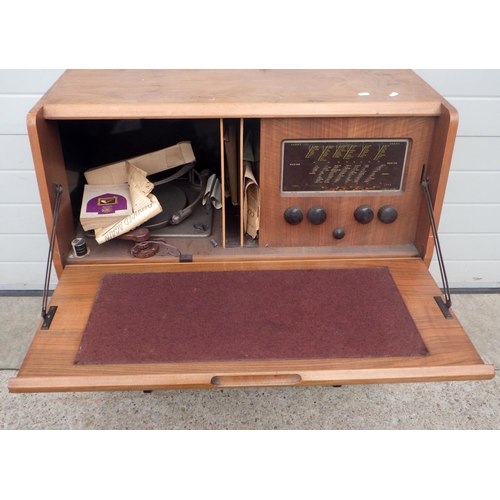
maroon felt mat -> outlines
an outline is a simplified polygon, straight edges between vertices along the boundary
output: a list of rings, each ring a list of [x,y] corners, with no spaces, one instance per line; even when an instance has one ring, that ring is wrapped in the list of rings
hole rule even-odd
[[[353,358],[426,355],[427,350],[387,267],[363,269],[305,270],[156,273],[138,274],[108,274],[103,277],[75,360],[75,364],[94,364],[289,359]]]

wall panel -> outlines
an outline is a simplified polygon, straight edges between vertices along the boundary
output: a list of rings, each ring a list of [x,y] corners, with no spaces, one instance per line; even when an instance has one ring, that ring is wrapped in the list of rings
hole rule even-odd
[[[417,70],[418,74],[451,102],[459,111],[459,128],[439,231],[450,287],[457,288],[500,287],[500,97],[500,70]],[[439,284],[440,275],[436,260],[431,264],[431,272]]]
[[[460,114],[459,128],[440,229],[450,285],[454,287],[500,287],[500,258],[498,245],[500,230],[500,99],[500,70],[422,70],[415,71],[455,106]],[[63,70],[28,70],[0,70],[0,220],[0,240],[4,246],[0,248],[0,289],[42,288],[44,279],[45,255],[39,248],[46,247],[47,239],[26,130],[26,113],[61,74]],[[24,246],[18,262],[6,245]],[[439,283],[437,263],[433,262],[430,270]]]
[[[43,289],[48,247],[48,238],[46,231],[27,133],[26,116],[29,111],[62,73],[62,70],[0,70],[0,290]],[[58,282],[53,272],[52,287]]]

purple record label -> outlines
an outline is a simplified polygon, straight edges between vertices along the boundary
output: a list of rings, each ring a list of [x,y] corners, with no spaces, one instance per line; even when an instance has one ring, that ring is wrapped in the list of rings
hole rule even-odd
[[[127,201],[125,197],[120,195],[109,193],[107,193],[93,198],[88,201],[86,211],[89,212],[95,212],[98,214],[111,214],[117,211],[127,209]]]

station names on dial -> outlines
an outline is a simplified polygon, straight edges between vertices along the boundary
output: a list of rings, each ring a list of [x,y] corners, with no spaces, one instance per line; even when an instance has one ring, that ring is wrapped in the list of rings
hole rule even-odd
[[[402,182],[409,141],[405,139],[369,140],[306,140],[283,141],[282,148],[282,192],[343,192],[360,191],[397,191],[402,189]]]

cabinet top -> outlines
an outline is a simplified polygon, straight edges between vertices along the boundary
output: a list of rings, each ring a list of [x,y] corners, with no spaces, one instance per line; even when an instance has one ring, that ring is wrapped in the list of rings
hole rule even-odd
[[[45,119],[172,118],[277,117],[403,115],[441,115],[441,104],[447,103],[440,95],[411,70],[67,70],[31,111],[36,113],[42,108]]]

